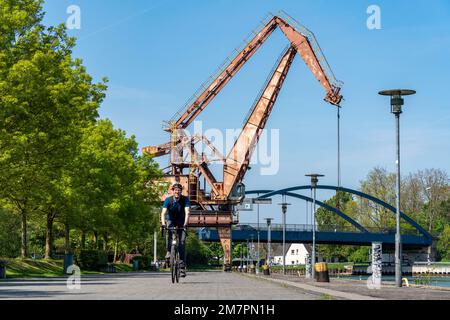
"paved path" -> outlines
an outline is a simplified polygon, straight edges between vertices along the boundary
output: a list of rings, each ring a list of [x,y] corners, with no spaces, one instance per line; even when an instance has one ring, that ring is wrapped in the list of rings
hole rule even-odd
[[[237,273],[225,273],[221,271],[212,272],[189,272],[187,278],[182,278],[179,284],[172,284],[168,273],[131,273],[88,276],[81,276],[81,290],[71,290],[67,288],[66,278],[58,278],[8,279],[0,281],[0,299],[36,299],[95,300],[115,299],[144,300],[292,300],[347,299],[355,300],[364,299],[370,300],[379,299],[397,300],[438,299],[450,300],[450,290],[415,288],[398,288],[384,284],[380,290],[371,290],[367,288],[365,281],[345,280],[332,278],[330,283],[313,283],[303,278],[273,274],[271,277]]]
[[[241,274],[218,272],[190,272],[186,278],[182,278],[179,284],[172,284],[168,273],[139,273],[113,274],[93,276],[81,276],[81,290],[69,290],[66,285],[66,278],[58,278],[46,279],[42,278],[26,279],[8,279],[0,281],[0,299],[67,299],[71,300],[86,299],[94,300],[105,299],[120,299],[143,300],[151,299],[166,300],[239,300],[243,299],[250,300],[316,300],[324,298],[323,294],[309,292],[293,287],[248,277]]]
[[[311,289],[315,292],[319,292],[346,299],[353,299],[375,300],[379,299],[392,300],[450,300],[450,292],[449,288],[430,287],[426,288],[413,286],[398,288],[391,284],[383,283],[380,289],[368,289],[366,281],[330,278],[330,283],[313,283],[303,277],[288,275],[284,276],[279,274],[273,274],[269,277],[265,276],[267,281],[285,282],[306,290]],[[255,275],[249,275],[245,274],[245,276],[256,277]]]

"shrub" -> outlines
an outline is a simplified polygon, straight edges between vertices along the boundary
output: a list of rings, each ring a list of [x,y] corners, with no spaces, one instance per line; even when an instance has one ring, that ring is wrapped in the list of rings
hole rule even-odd
[[[108,256],[107,252],[102,251],[98,250],[81,250],[78,255],[77,260],[79,267],[83,270],[100,271],[100,269],[107,266],[108,260]]]
[[[142,258],[140,266],[140,269],[147,270],[149,270],[151,266],[152,258],[151,256],[145,255],[140,258]]]
[[[108,264],[108,253],[104,251],[98,251],[98,258],[97,267],[98,269],[106,267]]]

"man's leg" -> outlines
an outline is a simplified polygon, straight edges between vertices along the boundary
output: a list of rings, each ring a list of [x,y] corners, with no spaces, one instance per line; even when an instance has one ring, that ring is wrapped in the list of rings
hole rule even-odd
[[[181,261],[182,271],[184,274],[185,276],[186,257],[185,247],[186,235],[186,231],[184,230],[179,230],[179,237],[180,241],[179,248],[180,259]]]
[[[171,221],[167,221],[167,227],[166,244],[166,248],[167,250],[166,255],[165,257],[167,261],[170,257],[171,247],[172,243],[172,230],[169,229],[172,228],[172,224]]]

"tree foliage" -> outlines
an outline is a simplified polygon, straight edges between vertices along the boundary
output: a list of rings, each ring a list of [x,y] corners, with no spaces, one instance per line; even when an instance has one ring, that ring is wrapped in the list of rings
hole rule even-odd
[[[449,181],[447,173],[438,169],[427,169],[411,173],[401,179],[401,193],[400,202],[401,210],[434,236],[437,246],[437,259],[448,257],[450,248],[446,245],[448,228],[450,224],[450,192]],[[394,232],[396,224],[395,213],[381,206],[366,199],[358,197],[353,198],[347,194],[340,193],[324,202],[336,208],[339,198],[340,209],[349,216],[357,221],[371,232],[382,232],[389,231]],[[365,180],[361,181],[360,186],[361,191],[382,200],[395,208],[396,204],[396,176],[383,168],[376,167],[369,172]],[[368,256],[365,256],[369,248],[361,248],[349,246],[319,245],[318,249],[323,258],[330,260],[334,259],[360,262],[368,260]],[[350,228],[350,224],[335,214],[319,207],[316,214],[317,222],[319,230],[334,228],[344,230]],[[415,228],[402,219],[401,224],[402,233],[417,233]]]
[[[124,131],[114,128],[110,120],[98,120],[98,111],[106,93],[106,77],[96,84],[80,60],[71,55],[76,41],[67,35],[65,24],[47,27],[43,25],[42,0],[0,0],[0,200],[2,217],[7,217],[8,224],[2,224],[0,239],[5,242],[11,237],[15,239],[3,254],[12,256],[17,255],[17,234],[8,231],[8,227],[20,223],[21,237],[21,257],[29,256],[29,246],[45,247],[45,256],[50,257],[54,247],[54,236],[65,235],[65,248],[70,249],[72,242],[82,245],[88,242],[97,248],[101,237],[105,249],[118,248],[119,242],[128,249],[145,241],[155,227],[155,207],[158,203],[158,191],[152,181],[158,178],[160,174],[157,164],[150,157],[138,155],[138,146],[134,136],[128,137]],[[70,240],[71,230],[79,230],[80,242]]]

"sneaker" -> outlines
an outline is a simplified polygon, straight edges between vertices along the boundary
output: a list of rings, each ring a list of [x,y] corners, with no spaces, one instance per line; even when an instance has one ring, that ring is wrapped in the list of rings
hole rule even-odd
[[[180,262],[180,266],[179,264],[180,269],[180,273],[181,277],[186,277],[186,268],[184,262]]]

